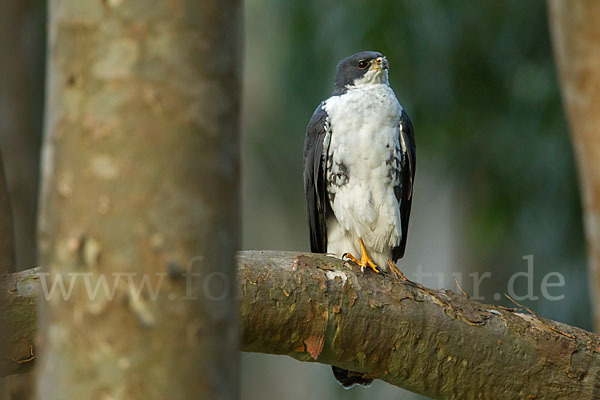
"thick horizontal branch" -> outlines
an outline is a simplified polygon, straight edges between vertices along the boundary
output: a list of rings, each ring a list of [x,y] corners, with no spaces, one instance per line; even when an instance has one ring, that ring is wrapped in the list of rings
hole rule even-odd
[[[38,297],[41,292],[38,274],[39,268],[28,270],[0,276],[0,377],[23,372],[32,365],[34,358],[34,341],[36,332]]]
[[[447,290],[436,291],[370,273],[363,276],[337,259],[321,255],[277,252],[248,251],[239,253],[238,283],[244,351],[287,355],[302,361],[316,361],[362,372],[400,387],[435,398],[444,399],[530,399],[597,398],[600,394],[600,338],[592,333],[529,314],[481,304]],[[32,291],[40,291],[35,270],[0,277],[0,322],[3,329],[1,341],[10,343],[9,356],[0,362],[0,376],[20,371],[35,358],[32,346],[36,307]]]
[[[435,398],[448,399],[600,399],[599,375],[600,371],[600,337],[580,329],[549,321],[541,321],[529,314],[508,311],[494,306],[480,304],[446,290],[434,291],[373,274],[358,274],[334,258],[319,255],[262,252],[242,252],[239,257],[239,279],[244,351],[289,355],[301,361],[316,361],[366,373],[400,387]]]

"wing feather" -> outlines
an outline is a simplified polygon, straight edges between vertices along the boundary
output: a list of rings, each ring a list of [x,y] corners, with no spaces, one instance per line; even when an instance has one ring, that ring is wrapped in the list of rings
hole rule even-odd
[[[392,255],[394,262],[403,257],[405,252],[412,201],[413,185],[416,169],[416,146],[414,136],[413,126],[406,112],[403,109],[399,126],[399,138],[401,146],[401,158],[400,162],[401,170],[401,177],[399,186],[394,188],[400,208],[402,237],[399,246],[392,249]]]
[[[327,249],[327,234],[326,219],[330,211],[326,190],[326,173],[327,157],[330,138],[330,131],[328,115],[324,108],[324,103],[321,103],[315,111],[307,127],[304,148],[304,186],[307,205],[311,251],[317,253],[325,253]]]

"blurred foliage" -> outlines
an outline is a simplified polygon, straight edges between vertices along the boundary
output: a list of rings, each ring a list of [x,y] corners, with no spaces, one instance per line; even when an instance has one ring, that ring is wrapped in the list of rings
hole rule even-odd
[[[526,269],[522,255],[535,254],[536,285],[547,271],[560,271],[567,277],[568,304],[578,307],[575,313],[557,313],[550,307],[548,316],[590,328],[585,272],[581,214],[574,159],[560,100],[547,25],[545,2],[501,1],[446,2],[441,0],[405,1],[392,0],[360,1],[291,0],[272,2],[248,0],[247,7],[249,30],[247,39],[250,64],[256,50],[266,57],[255,62],[269,65],[268,81],[260,89],[272,90],[277,101],[262,115],[252,115],[257,124],[248,126],[250,151],[255,151],[280,194],[289,214],[303,208],[300,167],[304,128],[315,106],[331,92],[336,61],[361,49],[382,51],[391,62],[390,80],[401,102],[413,120],[416,130],[419,165],[428,164],[445,174],[462,193],[460,206],[468,210],[467,232],[473,263],[466,268],[499,271],[498,277],[505,289],[506,278],[516,271]]]

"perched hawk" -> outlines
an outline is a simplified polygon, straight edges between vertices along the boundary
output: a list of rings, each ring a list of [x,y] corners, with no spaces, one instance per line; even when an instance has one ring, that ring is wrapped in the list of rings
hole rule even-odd
[[[337,67],[334,90],[331,96],[317,107],[307,127],[304,149],[304,184],[307,203],[311,250],[317,253],[330,253],[357,263],[363,272],[367,267],[376,272],[387,271],[399,277],[395,262],[404,255],[406,244],[416,163],[415,144],[412,124],[388,83],[389,62],[381,53],[367,51],[355,54],[340,61]],[[364,378],[362,374],[333,367],[335,378],[347,388],[355,384],[369,384],[373,380]]]

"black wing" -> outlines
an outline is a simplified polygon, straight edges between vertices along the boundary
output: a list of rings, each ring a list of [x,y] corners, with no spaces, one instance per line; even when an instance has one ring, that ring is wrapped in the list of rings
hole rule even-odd
[[[400,185],[394,188],[400,208],[402,237],[399,246],[392,249],[392,255],[394,262],[403,257],[405,252],[412,201],[413,185],[416,168],[416,148],[414,136],[413,126],[406,112],[403,109],[399,126],[399,137],[401,148],[401,170]]]
[[[330,211],[326,190],[326,173],[327,155],[330,137],[330,130],[327,112],[323,109],[324,103],[321,103],[315,111],[308,125],[306,133],[304,148],[304,186],[307,203],[308,219],[310,234],[311,251],[317,253],[325,253],[327,249],[327,236],[326,219]]]

